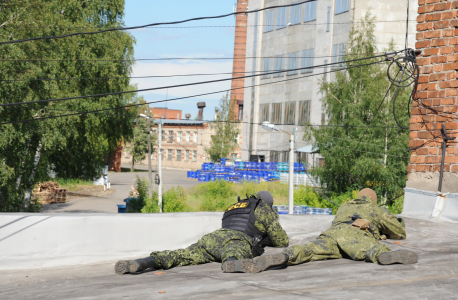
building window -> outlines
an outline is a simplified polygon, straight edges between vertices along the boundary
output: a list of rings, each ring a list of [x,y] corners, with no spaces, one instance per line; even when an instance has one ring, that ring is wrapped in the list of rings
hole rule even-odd
[[[189,150],[185,150],[185,161],[189,161]]]
[[[152,133],[155,137],[157,133],[156,130],[152,130]]]
[[[310,117],[311,101],[309,100],[305,100],[307,101],[300,101],[299,104],[299,125],[303,125],[310,122]]]
[[[168,134],[168,142],[171,143],[173,142],[173,131],[169,131]]]
[[[286,7],[279,7],[281,8],[277,8],[276,29],[280,29],[286,27],[287,10]]]
[[[326,32],[329,32],[330,30],[331,14],[331,8],[329,5],[327,8],[327,23]]]
[[[324,72],[323,77],[323,82],[326,83],[327,81],[328,73],[327,75],[328,69],[328,60],[324,60],[324,68],[323,66],[324,71],[322,72]]]
[[[186,133],[186,142],[190,142],[190,137],[191,133],[192,132],[188,131]]]
[[[198,141],[198,132],[194,132],[194,142],[197,143]]]
[[[283,72],[278,72],[281,71],[284,69],[284,55],[279,55],[274,58],[274,71],[279,73],[274,73],[273,76],[274,78],[278,77],[282,77],[283,76]]]
[[[349,8],[350,0],[336,0],[336,3],[335,14],[337,14],[349,11]]]
[[[271,62],[271,58],[262,58],[262,72],[265,73],[269,73],[271,70],[271,65],[270,67]],[[270,78],[270,74],[264,74],[266,75],[262,75],[262,79],[266,79]]]
[[[312,1],[314,2],[309,2],[305,3],[305,9],[304,22],[307,22],[316,20],[316,15],[317,1]]]
[[[303,50],[302,53],[301,68],[303,68],[301,71],[301,73],[309,73],[313,72],[313,63],[314,49],[306,49],[308,50]]]
[[[181,158],[182,150],[176,150],[176,161],[181,161]]]
[[[260,119],[261,123],[266,121],[269,122],[270,108],[270,104],[261,104],[260,106],[260,110],[261,114],[260,115]]]
[[[321,119],[321,123],[323,126],[326,122],[326,115],[325,108],[322,108]]]
[[[273,31],[274,27],[274,18],[275,10],[272,9],[270,10],[265,11],[264,16],[264,25],[263,32],[266,32]]]
[[[162,141],[165,141],[166,136],[165,138],[165,132],[166,131],[162,130]]]
[[[281,124],[282,107],[282,103],[272,103],[272,123],[275,124]]]
[[[287,102],[289,103],[285,103],[285,124],[290,124],[294,125],[295,123],[295,116],[296,106],[296,102]]]
[[[197,151],[193,151],[193,160],[194,162],[197,161]]]
[[[177,142],[181,142],[182,140],[182,131],[178,131],[177,136]]]
[[[168,151],[167,154],[167,158],[168,160],[172,160],[172,151],[174,150],[171,149],[166,150]]]
[[[298,67],[298,52],[291,52],[293,53],[288,53],[287,58],[287,69],[291,71],[289,71],[288,70],[287,75],[295,75],[299,72],[297,71]]]
[[[292,25],[299,24],[301,21],[301,14],[302,4],[298,4],[300,5],[291,6],[290,9],[290,24]],[[295,2],[298,3],[300,2]]]
[[[238,136],[234,138],[234,144],[237,146],[239,146],[239,141],[240,135],[236,135]]]
[[[160,154],[160,159],[163,160],[164,160],[164,153],[165,149],[161,149]]]
[[[239,114],[238,116],[238,120],[241,121],[243,120],[243,105],[239,105],[239,111],[238,109]]]
[[[231,158],[235,159],[239,158],[238,157],[237,153],[231,153]]]
[[[341,43],[343,44],[337,44],[333,45],[332,58],[332,63],[336,63],[343,60],[343,57],[345,54],[346,43]],[[344,67],[344,66],[343,62],[342,64],[334,64],[332,65],[332,69],[340,68]]]

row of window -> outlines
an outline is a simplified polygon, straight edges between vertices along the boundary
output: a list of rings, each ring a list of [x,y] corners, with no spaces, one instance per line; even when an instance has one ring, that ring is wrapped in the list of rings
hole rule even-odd
[[[298,74],[299,64],[299,51],[295,52],[289,53],[286,56],[286,69],[285,68],[285,55],[278,55],[273,58],[268,57],[266,58],[262,58],[261,67],[263,73],[269,73],[273,71],[272,78],[282,77],[284,74],[283,70],[288,70],[290,70],[285,73],[288,75],[294,75]],[[302,50],[301,71],[302,74],[309,73],[313,72],[313,63],[314,49]],[[265,74],[260,78],[265,79],[270,78],[272,74]],[[273,70],[272,69],[272,61],[273,63]]]
[[[261,71],[265,74],[260,77],[265,79],[274,78],[282,77],[284,74],[283,70],[287,70],[286,75],[297,75],[299,70],[299,59],[301,59],[300,74],[313,73],[314,55],[314,49],[302,50],[302,57],[299,57],[299,51],[290,53],[287,54],[286,69],[285,68],[285,55],[278,55],[273,58],[268,57],[262,58]],[[343,60],[345,53],[346,43],[333,45],[332,54],[332,63],[336,63]],[[332,69],[345,67],[343,63],[341,64],[333,64],[331,67]],[[324,73],[327,73],[327,59],[324,62]],[[272,62],[273,64],[273,70],[272,67]],[[274,74],[267,74],[272,73]]]
[[[179,142],[192,142],[197,143],[198,141],[198,132],[194,132],[194,134],[192,137],[190,131],[186,131],[183,135],[183,131],[178,131],[176,137],[176,141]],[[171,143],[175,140],[173,140],[174,136],[174,132],[172,131],[168,131],[168,142]],[[166,136],[164,131],[162,131],[162,140],[164,141],[166,140]],[[156,135],[156,130],[153,130],[153,134]]]
[[[305,100],[307,101],[291,102],[286,102],[284,106],[284,112],[283,109],[283,103],[278,103],[260,104],[260,123],[267,121],[274,124],[288,124],[294,125],[296,121],[296,106],[298,102],[299,109],[298,114],[299,114],[298,123],[300,125],[310,122],[311,100]],[[282,122],[282,117],[284,117],[284,121]]]
[[[167,152],[167,160],[173,160],[173,154],[174,150],[176,152],[175,159],[176,161],[180,161],[182,160],[182,156],[183,150],[175,149],[163,149],[162,158],[163,159],[164,159],[163,154],[166,150]],[[188,161],[190,160],[191,150],[185,150],[184,153],[184,161]],[[197,151],[193,150],[192,153],[192,160],[193,162],[197,161]]]
[[[289,25],[295,25],[301,23],[301,15],[303,11],[304,13],[303,21],[307,22],[316,20],[317,0],[312,2],[308,2],[304,4],[289,7],[289,22],[287,14],[288,10],[287,7],[281,7],[265,11],[264,16],[264,23],[263,32],[269,32],[275,29],[280,29],[284,28]],[[335,14],[338,14],[349,11],[350,0],[336,0],[335,9]],[[329,29],[331,8],[330,5],[327,9],[327,32]],[[275,14],[276,16],[276,25],[275,22]]]

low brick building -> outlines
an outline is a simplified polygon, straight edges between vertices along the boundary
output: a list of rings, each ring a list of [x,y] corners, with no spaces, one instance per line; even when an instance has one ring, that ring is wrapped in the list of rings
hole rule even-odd
[[[192,169],[200,169],[203,162],[211,162],[204,151],[205,147],[210,147],[211,143],[211,136],[215,134],[213,130],[204,121],[188,120],[169,120],[162,119],[162,152],[163,150],[162,167],[165,168]],[[157,169],[158,163],[158,148],[157,144],[153,147],[152,160],[153,169]],[[236,142],[239,146],[232,155],[235,158],[241,158],[241,135],[239,135]],[[131,164],[131,157],[129,151],[123,150],[122,161],[123,164]],[[158,138],[158,129],[157,125],[160,120],[155,120],[156,125],[151,130],[152,135]],[[147,166],[148,162],[146,159],[140,163]]]

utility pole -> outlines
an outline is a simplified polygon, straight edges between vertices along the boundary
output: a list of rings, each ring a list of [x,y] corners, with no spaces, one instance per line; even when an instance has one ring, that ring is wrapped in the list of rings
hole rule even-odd
[[[151,126],[150,109],[148,104],[147,106],[147,131],[148,155],[148,197],[152,199],[152,174],[151,155]]]
[[[158,145],[158,154],[159,152],[158,165],[159,182],[158,189],[158,204],[160,212],[161,214],[162,212],[162,151],[161,147],[162,141],[162,118],[161,116],[158,129],[159,133],[158,140],[159,140]]]
[[[289,207],[288,212],[289,214],[293,214],[294,210],[293,206],[294,204],[294,197],[293,199],[294,191],[294,158],[295,138],[295,127],[293,133],[294,134],[290,134],[290,147],[289,168],[289,187],[288,200]]]

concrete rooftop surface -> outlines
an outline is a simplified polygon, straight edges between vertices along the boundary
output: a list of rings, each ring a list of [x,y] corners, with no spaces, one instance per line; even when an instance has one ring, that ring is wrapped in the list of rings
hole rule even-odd
[[[174,268],[169,270],[151,271],[136,275],[115,275],[114,270],[115,262],[69,267],[0,271],[0,299],[458,299],[458,224],[439,223],[425,220],[406,218],[407,239],[398,241],[390,240],[385,242],[392,250],[407,249],[415,251],[419,254],[419,263],[411,265],[391,265],[385,266],[343,259],[314,262],[291,267],[281,270],[272,270],[256,274],[222,273],[219,263]],[[295,230],[289,233],[292,244],[304,243],[314,239],[319,233],[305,234]],[[276,248],[267,248],[266,254],[281,252]],[[144,252],[148,256],[148,248]]]

